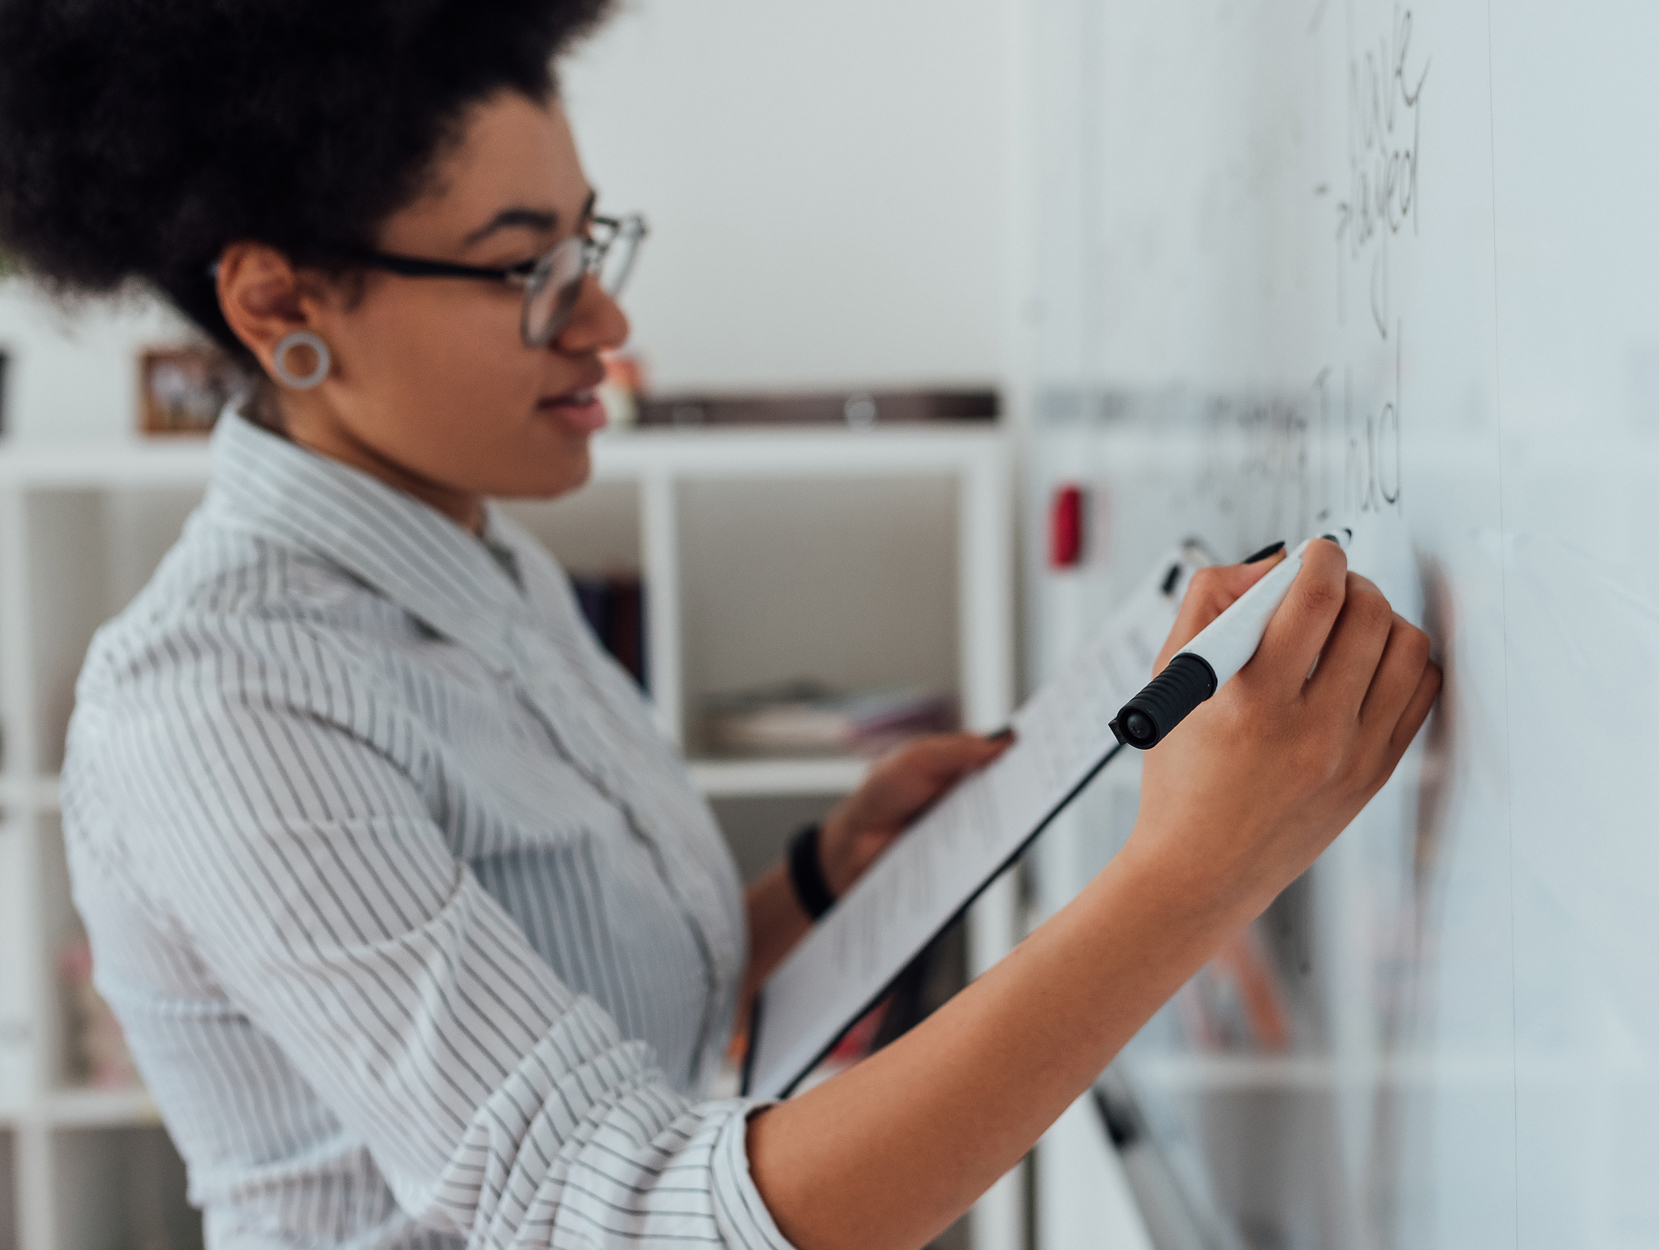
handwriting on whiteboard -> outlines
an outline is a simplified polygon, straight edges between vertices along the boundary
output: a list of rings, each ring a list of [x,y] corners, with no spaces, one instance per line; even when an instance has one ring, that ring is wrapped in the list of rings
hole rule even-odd
[[[1305,391],[1259,396],[1218,396],[1205,405],[1199,487],[1240,524],[1239,540],[1247,545],[1262,537],[1311,534],[1321,525],[1341,517],[1398,511],[1401,507],[1403,463],[1402,426],[1403,354],[1401,326],[1393,327],[1390,377],[1383,393],[1363,398],[1352,366],[1322,368]]]
[[[1349,59],[1346,194],[1337,204],[1337,242],[1346,263],[1366,273],[1372,322],[1382,338],[1388,338],[1393,319],[1389,285],[1389,242],[1409,224],[1415,232],[1419,223],[1418,180],[1422,132],[1421,96],[1430,66],[1426,57],[1419,64],[1412,54],[1413,11],[1396,7],[1390,31]]]

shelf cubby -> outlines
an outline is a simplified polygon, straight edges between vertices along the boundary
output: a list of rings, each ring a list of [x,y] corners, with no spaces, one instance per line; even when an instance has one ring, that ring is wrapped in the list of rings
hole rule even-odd
[[[20,1112],[29,1102],[33,1085],[35,1026],[35,996],[31,878],[33,861],[26,821],[11,812],[0,817],[0,954],[0,1042],[0,1117]]]
[[[81,923],[73,902],[66,854],[59,817],[54,813],[35,816],[37,847],[36,921],[44,963],[45,1009],[35,1024],[40,1036],[40,1052],[44,1057],[43,1081],[48,1090],[56,1091],[75,1088],[84,1082],[71,1053],[74,1034],[74,1010],[62,969],[62,955],[67,945],[81,933]]]
[[[31,665],[27,649],[19,645],[28,610],[25,600],[15,592],[23,585],[22,570],[25,549],[22,501],[16,493],[0,492],[0,587],[12,587],[12,595],[0,595],[0,810],[16,806],[17,790],[24,770],[30,766],[19,755],[20,727],[28,718],[26,694]]]
[[[809,822],[821,820],[840,798],[837,794],[793,794],[719,798],[712,801],[712,806],[745,883],[757,877],[781,859],[791,835]]]
[[[961,696],[961,682],[956,482],[946,474],[929,476],[700,479],[679,484],[677,500],[681,577],[686,739],[694,756],[703,755],[700,719],[704,702],[711,695],[805,677],[837,687],[910,686]]]
[[[35,771],[54,774],[61,768],[65,735],[73,705],[75,684],[88,645],[100,625],[120,611],[143,587],[178,536],[189,513],[201,501],[202,487],[163,484],[114,488],[34,489],[25,494],[27,580],[35,726]]]
[[[53,1218],[58,1245],[85,1250],[192,1250],[203,1245],[202,1218],[187,1202],[185,1168],[164,1129],[158,1126],[128,1126],[119,1128],[62,1128],[52,1131],[52,1169],[57,1182]]]
[[[19,1244],[20,1214],[17,1198],[16,1178],[18,1173],[16,1132],[0,1126],[0,1250],[16,1250]]]
[[[641,504],[638,482],[612,479],[593,482],[573,495],[551,501],[503,501],[501,510],[541,541],[571,576],[597,576],[623,572],[637,575],[642,567]]]

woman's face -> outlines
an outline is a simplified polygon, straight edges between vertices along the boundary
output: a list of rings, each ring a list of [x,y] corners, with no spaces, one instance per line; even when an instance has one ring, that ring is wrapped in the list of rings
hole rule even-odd
[[[592,392],[605,373],[598,353],[622,345],[629,329],[622,311],[590,275],[568,326],[544,348],[527,347],[520,336],[521,289],[502,283],[464,278],[415,278],[370,271],[359,284],[300,282],[295,308],[329,346],[334,364],[327,379],[312,391],[281,390],[279,401],[286,433],[296,442],[371,472],[476,528],[482,496],[553,496],[581,485],[590,473],[588,439],[605,421]],[[473,108],[459,141],[441,158],[427,192],[387,221],[375,245],[385,253],[503,268],[531,260],[564,238],[585,232],[593,200],[562,107],[506,91]],[[302,373],[312,366],[308,352],[295,350],[290,367]],[[256,281],[257,265],[242,278]]]

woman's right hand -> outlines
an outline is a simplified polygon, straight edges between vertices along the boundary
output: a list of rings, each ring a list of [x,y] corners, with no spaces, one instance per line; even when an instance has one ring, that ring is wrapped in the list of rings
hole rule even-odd
[[[1339,547],[1316,544],[1251,663],[1146,756],[1140,817],[1129,843],[1072,901],[915,1029],[849,1071],[748,1119],[750,1173],[784,1237],[811,1250],[899,1250],[928,1243],[1022,1157],[1169,996],[1328,845],[1387,778],[1430,709],[1441,682],[1423,634],[1396,616],[1372,584],[1349,574]],[[1272,565],[1265,563],[1201,572],[1188,595],[1159,667]]]
[[[1178,883],[1187,900],[1212,904],[1238,924],[1255,917],[1326,848],[1388,779],[1433,706],[1443,680],[1426,635],[1395,613],[1374,583],[1347,570],[1345,553],[1333,542],[1315,541],[1252,661],[1145,757],[1140,814],[1125,854],[1158,863],[1160,878]],[[1160,670],[1197,633],[1268,570],[1274,562],[1209,568],[1197,573],[1157,665]]]

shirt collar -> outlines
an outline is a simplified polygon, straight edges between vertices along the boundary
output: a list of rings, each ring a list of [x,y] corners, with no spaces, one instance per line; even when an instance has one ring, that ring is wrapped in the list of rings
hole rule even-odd
[[[522,594],[482,540],[439,511],[361,471],[305,449],[261,428],[231,408],[218,421],[211,440],[212,478],[210,501],[271,538],[318,554],[381,593],[439,633],[468,646],[502,672],[512,669],[511,624],[526,620],[527,606]],[[487,505],[486,531],[501,532],[493,505]]]

